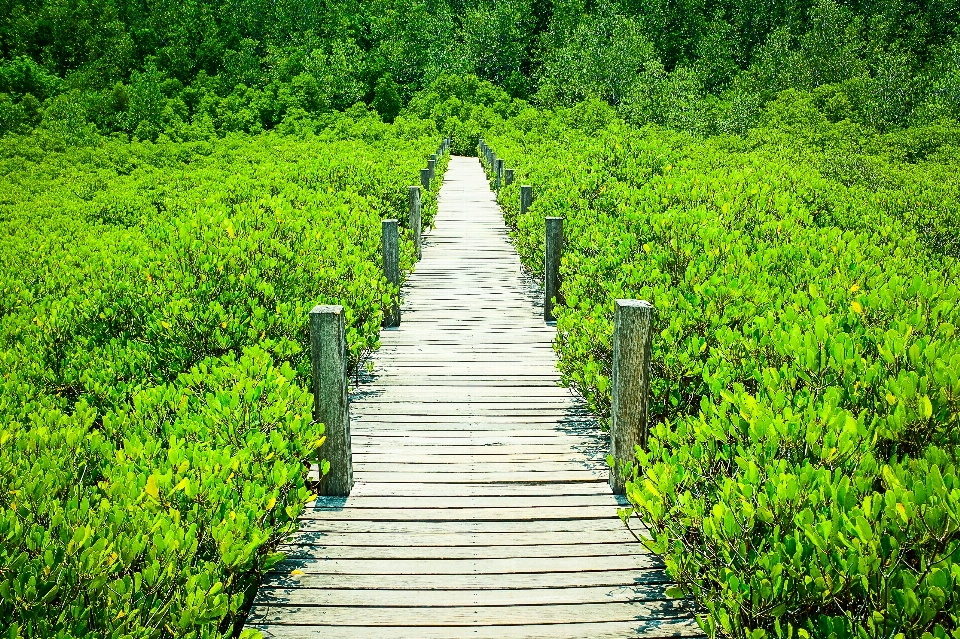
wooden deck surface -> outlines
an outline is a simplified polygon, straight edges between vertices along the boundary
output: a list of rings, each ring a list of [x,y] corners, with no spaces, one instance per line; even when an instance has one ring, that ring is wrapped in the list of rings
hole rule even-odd
[[[307,507],[300,530],[283,549],[289,556],[262,585],[247,623],[269,637],[366,638],[568,638],[700,636],[687,605],[664,596],[669,582],[660,560],[636,543],[617,518],[618,502],[606,484],[606,440],[581,402],[560,386],[551,344],[555,330],[543,324],[541,292],[521,274],[520,264],[477,159],[453,157],[444,178],[435,229],[424,241],[423,258],[405,285],[401,327],[384,331],[374,371],[351,398],[351,426],[356,484],[349,498],[323,498]]]

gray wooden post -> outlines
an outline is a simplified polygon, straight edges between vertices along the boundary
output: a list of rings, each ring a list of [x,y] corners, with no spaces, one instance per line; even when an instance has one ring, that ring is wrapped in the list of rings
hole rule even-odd
[[[421,204],[420,187],[411,185],[408,189],[409,213],[409,224],[415,249],[417,259],[420,259],[422,254],[421,229]]]
[[[400,284],[398,223],[396,219],[382,220],[382,245],[383,271],[385,278],[390,285],[399,288]],[[389,306],[384,312],[383,327],[396,327],[400,325],[399,297],[392,297]]]
[[[512,183],[514,176],[514,169],[505,169],[504,174],[504,186],[508,186]]]
[[[431,178],[430,177],[429,168],[425,169],[421,169],[420,174],[422,188],[426,191],[429,191]]]
[[[656,312],[654,307],[647,301],[621,299],[615,301],[613,352],[611,428],[610,432],[611,454],[615,463],[609,474],[609,482],[614,494],[624,494],[627,478],[621,471],[621,464],[635,461],[635,446],[645,447],[648,430],[648,403],[652,336]]]
[[[327,496],[349,496],[353,484],[352,459],[347,386],[347,357],[343,307],[338,305],[318,305],[311,310],[309,315],[314,404],[313,419],[325,425],[325,442],[322,448],[322,456],[330,462],[329,473],[320,479],[319,494]]]
[[[524,216],[532,203],[532,186],[528,185],[521,185],[520,202],[520,215]]]
[[[563,232],[562,228],[563,218],[559,217],[547,217],[545,234],[544,289],[544,321],[551,322],[556,320],[553,314],[554,300],[559,294],[559,269],[563,246]]]
[[[428,161],[427,166],[429,173],[430,178],[431,182],[435,177],[436,173],[436,155],[432,155]]]
[[[504,165],[504,160],[498,158],[494,167],[495,171],[495,180],[496,190],[499,191],[503,183]]]

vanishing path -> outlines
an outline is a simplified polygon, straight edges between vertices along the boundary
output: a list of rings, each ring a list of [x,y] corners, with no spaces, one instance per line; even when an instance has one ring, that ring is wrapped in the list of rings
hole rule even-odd
[[[663,594],[668,582],[660,560],[636,543],[617,518],[618,502],[606,484],[606,440],[580,401],[559,385],[551,343],[556,329],[544,325],[537,289],[524,278],[494,197],[476,158],[452,157],[443,181],[435,230],[425,238],[422,260],[406,283],[401,328],[383,332],[374,372],[351,398],[351,422],[355,485],[349,498],[322,498],[301,517],[301,529],[283,549],[289,556],[261,587],[247,626],[262,630],[267,637],[340,639],[513,638],[611,638],[701,635],[685,608]]]

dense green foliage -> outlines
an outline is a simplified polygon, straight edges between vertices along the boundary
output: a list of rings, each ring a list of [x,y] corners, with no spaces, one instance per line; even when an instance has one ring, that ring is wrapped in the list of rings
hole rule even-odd
[[[0,142],[0,306],[0,358],[4,369],[0,384],[0,635],[7,637],[218,637],[232,633],[264,572],[279,560],[275,545],[295,528],[295,520],[310,497],[305,462],[321,460],[324,427],[311,417],[308,311],[316,303],[339,303],[346,307],[348,348],[353,366],[377,345],[383,309],[398,292],[383,279],[380,262],[381,218],[406,218],[407,189],[440,139],[431,123],[402,118],[385,125],[376,114],[357,109],[333,118],[320,136],[229,136],[221,141],[137,143],[91,135],[81,141],[44,130],[29,136],[8,136]],[[403,234],[400,266],[409,271],[414,261],[412,242]],[[435,210],[436,190],[424,195],[426,222]]]
[[[569,105],[596,96],[617,107],[626,120],[701,132],[742,132],[757,122],[765,103],[789,87],[807,91],[831,85],[831,113],[883,130],[960,115],[960,11],[955,0],[791,0],[776,4],[735,0],[636,1],[632,0],[346,0],[267,1],[4,0],[0,5],[0,132],[69,120],[152,140],[162,133],[179,140],[240,130],[254,132],[293,122],[311,121],[360,101],[373,105],[389,122],[414,93],[444,74],[475,75],[498,84],[514,97],[531,98],[543,106]]]
[[[613,301],[622,297],[653,301],[659,317],[653,343],[650,434],[647,451],[640,451],[627,492],[636,514],[649,529],[648,545],[661,554],[681,588],[704,606],[703,627],[709,632],[737,636],[957,636],[960,613],[960,482],[957,472],[960,418],[960,264],[958,250],[960,187],[948,177],[960,163],[960,128],[948,124],[879,135],[847,120],[832,124],[817,96],[787,91],[765,109],[760,126],[744,137],[697,138],[653,127],[633,129],[599,101],[555,112],[526,109],[511,119],[493,123],[483,138],[516,172],[515,183],[499,192],[522,259],[535,273],[542,270],[544,217],[560,215],[566,219],[557,345],[563,376],[602,414],[609,413]],[[519,185],[533,185],[535,202],[525,216],[519,216]]]

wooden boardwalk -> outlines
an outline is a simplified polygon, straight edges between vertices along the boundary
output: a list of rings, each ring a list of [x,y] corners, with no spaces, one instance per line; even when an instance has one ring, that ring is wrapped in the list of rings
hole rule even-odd
[[[660,560],[636,543],[617,518],[618,502],[606,484],[606,442],[580,401],[559,385],[551,343],[555,330],[543,324],[538,290],[521,275],[520,264],[477,159],[453,157],[444,178],[435,230],[425,240],[422,260],[407,282],[400,329],[384,330],[374,372],[351,398],[351,424],[356,484],[349,498],[322,498],[302,515],[301,530],[284,549],[289,558],[262,585],[247,623],[269,637],[342,639],[663,637],[701,635],[686,606],[664,595],[668,582]]]

